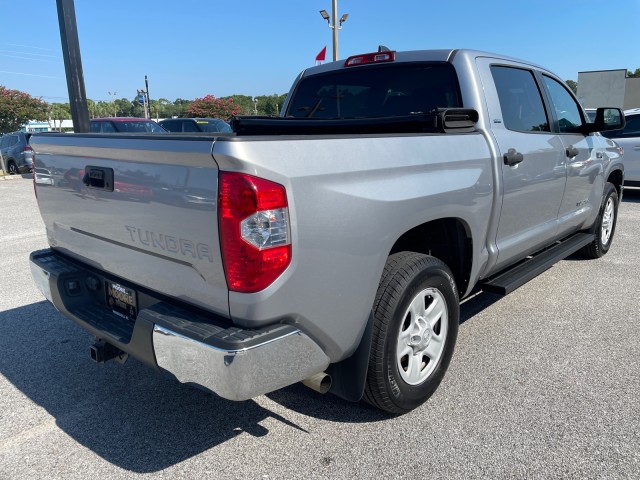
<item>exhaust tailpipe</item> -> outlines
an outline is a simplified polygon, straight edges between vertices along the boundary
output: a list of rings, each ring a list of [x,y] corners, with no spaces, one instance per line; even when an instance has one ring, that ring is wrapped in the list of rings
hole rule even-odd
[[[303,384],[309,388],[323,394],[327,393],[330,389],[332,384],[331,376],[324,372],[314,374],[314,375],[302,381]]]

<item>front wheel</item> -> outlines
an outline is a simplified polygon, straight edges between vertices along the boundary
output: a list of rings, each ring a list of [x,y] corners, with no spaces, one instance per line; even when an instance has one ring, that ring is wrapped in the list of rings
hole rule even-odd
[[[457,336],[459,320],[459,299],[453,276],[446,264],[433,257],[412,252],[400,252],[388,258],[374,304],[374,329],[364,399],[374,406],[389,412],[399,414],[405,413],[419,406],[431,396],[441,382],[452,357]]]
[[[581,253],[590,258],[600,258],[608,252],[612,242],[616,224],[619,199],[617,191],[613,184],[607,182],[604,192],[604,200],[595,224],[595,236],[594,241],[582,248]]]

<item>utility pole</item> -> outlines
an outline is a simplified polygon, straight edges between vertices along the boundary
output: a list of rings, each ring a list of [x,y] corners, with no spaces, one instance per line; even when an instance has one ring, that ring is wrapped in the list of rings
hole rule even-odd
[[[84,133],[89,132],[89,114],[82,67],[74,3],[74,0],[56,0],[63,55],[69,98],[70,109],[74,127],[74,131],[78,133]]]
[[[147,75],[145,75],[145,81],[146,95],[148,107],[149,115],[150,116],[146,118],[150,118],[152,116],[151,111],[151,106],[149,94],[149,87]]]

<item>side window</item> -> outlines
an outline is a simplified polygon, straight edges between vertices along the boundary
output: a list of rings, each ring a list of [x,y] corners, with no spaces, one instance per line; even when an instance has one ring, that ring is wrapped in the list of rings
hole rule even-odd
[[[183,131],[186,132],[198,132],[200,131],[194,121],[188,120],[190,121],[185,121],[183,124]]]
[[[90,132],[93,133],[100,133],[101,130],[100,125],[101,122],[90,122]]]
[[[559,82],[547,76],[542,76],[551,96],[551,99],[557,116],[560,133],[575,133],[582,124],[582,118],[580,114],[580,108],[566,88]]]
[[[181,126],[179,122],[175,121],[166,121],[162,123],[163,127],[171,132],[181,132]]]
[[[101,128],[102,133],[116,133],[117,131],[112,122],[108,121],[109,122],[102,122]]]
[[[510,130],[522,132],[550,132],[549,123],[545,110],[544,104],[533,73],[528,70],[510,67],[498,66],[492,66],[491,71],[496,86],[505,126]]]
[[[629,137],[635,137],[640,136],[640,115],[634,115],[626,117],[626,124],[625,128],[621,132],[622,136]]]

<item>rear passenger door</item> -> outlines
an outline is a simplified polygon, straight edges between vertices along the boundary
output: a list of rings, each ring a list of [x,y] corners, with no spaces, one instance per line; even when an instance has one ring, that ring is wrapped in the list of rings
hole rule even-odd
[[[538,74],[529,66],[513,62],[483,57],[477,60],[486,98],[491,131],[499,150],[498,154],[502,187],[502,204],[495,241],[498,252],[496,267],[502,268],[541,248],[557,235],[557,221],[566,183],[566,171],[564,147],[562,140],[551,129],[552,118],[546,108]]]

